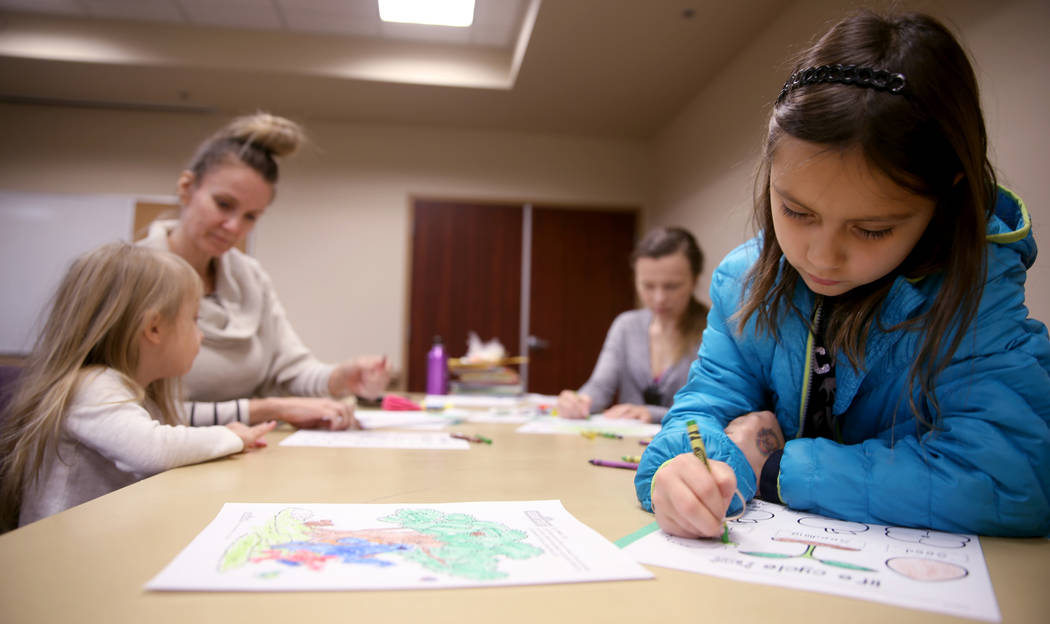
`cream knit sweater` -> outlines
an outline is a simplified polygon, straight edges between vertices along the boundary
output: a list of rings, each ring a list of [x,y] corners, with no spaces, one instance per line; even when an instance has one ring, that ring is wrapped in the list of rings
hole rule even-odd
[[[234,248],[217,259],[215,292],[201,300],[199,325],[204,335],[200,351],[189,374],[182,380],[188,402],[184,406],[187,422],[196,425],[223,424],[234,420],[249,423],[248,398],[270,396],[327,396],[329,378],[334,367],[317,360],[302,342],[290,324],[268,276],[256,260]],[[174,220],[163,220],[152,223],[147,236],[140,244],[169,252],[167,236],[178,222]]]

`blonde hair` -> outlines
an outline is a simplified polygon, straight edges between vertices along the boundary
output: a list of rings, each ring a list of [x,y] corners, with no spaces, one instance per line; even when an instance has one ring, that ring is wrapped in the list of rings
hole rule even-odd
[[[291,120],[263,112],[253,114],[236,118],[200,145],[187,169],[193,174],[195,183],[199,184],[210,172],[234,159],[253,169],[270,184],[276,184],[278,177],[278,168],[274,158],[291,155],[306,139],[301,127]]]
[[[54,294],[49,315],[22,372],[0,433],[0,529],[16,527],[23,486],[38,475],[49,448],[55,447],[61,433],[65,412],[79,382],[88,371],[106,366],[123,374],[128,387],[136,392],[139,400],[150,400],[159,411],[163,424],[179,424],[176,402],[180,391],[177,379],[160,379],[141,389],[133,379],[139,363],[139,336],[148,318],[156,313],[166,322],[173,322],[184,302],[200,297],[202,289],[200,278],[187,262],[174,254],[125,243],[111,243],[83,255],[74,261]]]

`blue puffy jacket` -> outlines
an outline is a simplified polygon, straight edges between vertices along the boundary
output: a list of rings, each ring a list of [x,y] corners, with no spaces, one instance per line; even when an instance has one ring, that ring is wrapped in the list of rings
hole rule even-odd
[[[690,450],[684,422],[694,418],[700,427],[709,456],[733,467],[741,493],[749,500],[756,492],[756,476],[741,451],[722,431],[732,419],[752,411],[773,410],[786,438],[778,480],[780,499],[791,508],[856,521],[1002,536],[1046,535],[1050,530],[1050,341],[1043,323],[1029,318],[1024,302],[1025,274],[1037,255],[1028,213],[1018,196],[1001,189],[988,230],[988,273],[976,319],[949,364],[935,380],[935,393],[941,409],[941,431],[920,433],[906,400],[908,373],[923,338],[919,333],[873,329],[865,350],[864,370],[855,371],[843,356],[837,357],[834,412],[842,423],[842,443],[823,438],[801,438],[802,390],[807,380],[809,326],[796,314],[781,315],[780,339],[755,334],[753,317],[740,333],[729,317],[739,308],[743,278],[757,257],[757,238],[730,252],[713,274],[710,291],[713,304],[697,360],[692,365],[688,382],[678,393],[660,431],[644,453],[636,478],[637,494],[644,508],[651,511],[651,481],[663,462]],[[941,278],[928,278],[914,282],[898,277],[883,304],[883,327],[890,327],[926,308],[935,296]],[[814,295],[800,280],[793,302],[802,311],[812,310]],[[915,403],[928,409],[918,393]]]

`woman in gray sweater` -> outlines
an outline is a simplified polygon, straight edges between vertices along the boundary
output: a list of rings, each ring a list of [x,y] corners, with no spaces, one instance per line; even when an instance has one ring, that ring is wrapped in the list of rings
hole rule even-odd
[[[644,308],[620,313],[610,328],[592,375],[578,391],[563,390],[558,399],[558,412],[562,417],[583,418],[597,411],[610,418],[631,418],[649,422],[660,422],[672,403],[674,395],[687,379],[689,368],[697,353],[708,310],[693,294],[702,269],[703,257],[694,237],[681,227],[667,227],[653,230],[642,239],[631,255],[637,292]]]

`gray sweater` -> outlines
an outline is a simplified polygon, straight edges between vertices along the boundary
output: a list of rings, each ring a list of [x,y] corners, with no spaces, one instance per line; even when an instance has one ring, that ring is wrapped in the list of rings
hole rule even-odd
[[[619,403],[645,405],[644,390],[654,382],[650,366],[649,327],[652,317],[650,309],[645,308],[622,313],[613,322],[608,332],[596,365],[588,381],[579,389],[579,393],[592,397],[592,412],[600,411],[610,406],[616,396]],[[673,402],[674,395],[686,382],[690,365],[696,358],[700,340],[698,335],[694,348],[687,350],[682,358],[661,374],[656,384],[660,398],[660,405],[647,405],[653,422],[660,422]]]

